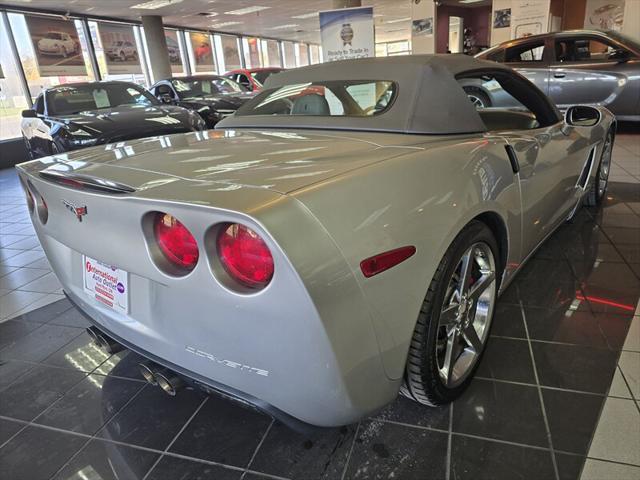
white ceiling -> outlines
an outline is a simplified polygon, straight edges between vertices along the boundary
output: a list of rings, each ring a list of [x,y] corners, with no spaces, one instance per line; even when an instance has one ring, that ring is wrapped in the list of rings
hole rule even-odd
[[[130,20],[140,20],[140,15],[161,15],[165,24],[202,29],[207,29],[247,35],[263,36],[291,40],[320,43],[320,34],[317,14],[307,18],[294,18],[294,17],[332,8],[332,0],[173,0],[173,4],[153,10],[144,9],[131,9],[132,6],[142,3],[147,0],[64,0],[58,3],[51,0],[8,0],[1,3],[10,6],[35,8],[60,11],[64,10],[70,13],[112,17]],[[363,0],[363,5],[374,5],[376,36],[376,43],[409,39],[410,35],[411,0]],[[269,7],[261,11],[239,15],[227,14],[225,12],[256,6]],[[460,0],[444,0],[449,4],[458,2]],[[234,25],[227,22],[239,22]]]

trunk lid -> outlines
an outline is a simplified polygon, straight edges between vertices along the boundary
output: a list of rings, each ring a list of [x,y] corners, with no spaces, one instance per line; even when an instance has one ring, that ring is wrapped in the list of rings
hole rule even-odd
[[[44,170],[73,175],[82,175],[122,183],[140,191],[178,181],[195,184],[207,184],[230,190],[246,187],[261,188],[284,194],[353,170],[403,154],[416,148],[417,144],[425,142],[420,136],[342,132],[212,130],[178,135],[161,136],[112,144],[43,158],[21,166],[32,174]]]

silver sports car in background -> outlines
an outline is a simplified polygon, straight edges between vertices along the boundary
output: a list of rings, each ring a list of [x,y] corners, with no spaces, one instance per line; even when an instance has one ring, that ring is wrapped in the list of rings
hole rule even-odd
[[[326,426],[347,424],[388,404],[401,392],[421,404],[440,405],[457,398],[469,383],[488,339],[497,298],[534,250],[584,202],[596,205],[605,193],[615,132],[615,119],[605,108],[570,107],[563,118],[540,90],[508,67],[467,57],[433,55],[362,59],[311,66],[271,76],[262,91],[210,131],[155,137],[42,158],[17,166],[38,237],[69,298],[93,321],[91,332],[104,347],[128,347],[151,361],[142,365],[148,380],[174,395],[185,380],[268,411],[278,418]],[[476,109],[461,86],[471,78],[489,83],[513,98],[513,109]]]
[[[607,32],[583,30],[575,30],[544,34],[508,41],[480,53],[475,57],[500,62],[514,68],[534,83],[562,110],[573,104],[584,104],[607,107],[620,120],[640,122],[640,43],[613,31]],[[505,106],[504,99],[495,96],[491,90],[478,86],[468,86],[468,91],[478,106]]]

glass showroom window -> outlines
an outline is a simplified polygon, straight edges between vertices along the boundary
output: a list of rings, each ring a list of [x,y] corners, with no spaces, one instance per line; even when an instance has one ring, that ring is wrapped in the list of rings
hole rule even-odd
[[[411,54],[411,46],[409,41],[400,41],[398,42],[391,42],[386,44],[387,50],[387,56],[403,55],[407,55]]]
[[[385,43],[379,43],[375,45],[375,56],[378,57],[386,57],[387,55],[387,44]]]
[[[258,68],[262,66],[261,59],[261,53],[260,42],[258,38],[252,37],[250,38],[244,37],[242,38],[243,46],[243,50],[246,68]]]
[[[263,66],[268,67],[282,67],[279,42],[275,40],[261,40],[262,60]]]
[[[104,22],[99,23],[90,21],[89,28],[99,68],[104,80],[117,80],[133,82],[145,87],[149,86],[144,72],[143,57],[140,53],[144,47],[139,40],[139,36],[134,34],[137,27],[129,25]]]
[[[294,68],[297,66],[296,61],[295,48],[293,42],[282,42],[283,53],[284,57],[284,68]]]
[[[93,81],[95,78],[89,58],[87,45],[80,20],[68,21],[56,16],[28,15],[29,25],[25,14],[9,13],[8,17],[17,47],[20,60],[29,86],[30,94],[33,101],[45,89],[56,85],[77,82]]]
[[[321,62],[319,46],[317,45],[312,45],[314,44],[310,45],[310,60],[311,64],[316,64]]]
[[[190,31],[185,33],[190,66],[193,74],[206,74],[217,73],[214,45],[211,35],[205,32],[198,32]]]
[[[219,63],[221,73],[223,73],[242,68],[238,45],[238,38],[233,36],[225,35],[216,35],[216,46],[218,55],[216,56],[223,61]]]
[[[307,44],[297,43],[295,46],[296,57],[298,66],[304,66],[309,65],[309,57],[308,53]]]
[[[15,63],[9,44],[7,33],[5,29],[4,22],[0,21],[0,45],[5,46],[0,49],[0,66],[2,71],[0,73],[0,140],[4,140],[14,138],[19,138],[21,134],[20,126],[21,122],[21,110],[29,108],[21,83],[17,66]]]

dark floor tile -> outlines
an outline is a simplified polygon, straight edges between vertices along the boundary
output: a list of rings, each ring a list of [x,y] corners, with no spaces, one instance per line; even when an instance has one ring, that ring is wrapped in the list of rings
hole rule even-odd
[[[564,280],[561,281],[551,276],[547,278],[538,280],[534,282],[523,283],[518,279],[505,292],[501,298],[503,302],[517,305],[521,303],[526,307],[538,307],[556,310],[563,309],[568,309],[571,304],[580,292],[577,281],[568,282]]]
[[[493,335],[520,338],[526,338],[526,334],[524,327],[521,309],[520,305],[510,305],[505,303],[499,302],[495,310],[491,328],[491,334]]]
[[[167,447],[205,397],[202,393],[184,389],[175,397],[167,396],[161,389],[149,386],[145,386],[144,390],[118,414],[109,421],[98,433],[99,437],[149,448],[162,450]]]
[[[589,310],[552,310],[533,308],[526,308],[525,313],[530,339],[573,344],[602,348],[620,349],[624,342],[630,323],[629,319],[620,316],[599,314],[594,313]]]
[[[609,243],[594,243],[590,249],[576,251],[573,249],[569,249],[566,254],[570,264],[576,273],[585,272],[593,269],[593,264],[602,262],[619,263],[624,263],[624,260],[615,246]]]
[[[594,433],[605,397],[548,389],[543,389],[543,397],[553,444],[555,451],[563,451],[586,455],[590,441]]]
[[[54,318],[49,322],[51,324],[67,326],[86,328],[91,325],[89,321],[85,318],[85,316],[75,307],[68,310]]]
[[[471,384],[467,391],[453,405],[453,431],[456,432],[548,448],[547,437],[537,387],[531,386],[524,386],[484,380],[476,379]]]
[[[43,360],[41,362],[49,365],[75,369],[88,373],[93,371],[108,359],[110,355],[96,345],[86,332],[82,332],[79,336],[56,351]]]
[[[0,445],[2,445],[19,431],[25,427],[26,425],[22,423],[10,421],[11,420],[0,419]]]
[[[614,288],[618,293],[625,294],[632,294],[636,293],[640,294],[640,280],[638,280],[632,270],[626,264],[611,263],[603,262],[595,266],[591,271],[578,276],[584,290],[588,290],[592,287],[596,287],[600,286]]]
[[[159,454],[131,447],[98,440],[91,440],[60,472],[52,478],[56,480],[82,480],[86,479],[97,480],[107,480],[142,479],[146,473],[153,465],[159,456]],[[173,478],[181,478],[177,476]]]
[[[111,419],[145,384],[129,380],[105,377],[98,375],[90,375],[66,393],[67,394],[42,415],[36,419],[35,423],[56,427],[66,430],[92,435]]]
[[[0,391],[5,388],[25,373],[34,368],[35,364],[18,361],[4,360],[0,360]]]
[[[640,244],[640,229],[634,229],[605,226],[603,229],[605,234],[610,240],[614,245],[623,244],[627,244],[636,245]]]
[[[631,263],[630,266],[634,273],[639,279],[640,277],[640,262],[636,263]]]
[[[640,244],[620,244],[615,247],[621,254],[625,261],[631,264],[636,263],[640,263]]]
[[[553,480],[555,476],[552,459],[550,451],[512,445],[491,441],[454,435],[452,439],[451,468],[450,478],[457,480],[546,480]]]
[[[37,362],[42,360],[69,342],[82,333],[82,330],[76,328],[53,325],[45,325],[33,331],[27,335],[13,342],[0,352],[0,358],[9,359],[33,361]]]
[[[489,339],[476,374],[481,377],[510,381],[535,384],[535,379],[532,361],[528,343],[526,340],[516,340],[497,337],[494,337]]]
[[[600,313],[622,315],[631,318],[634,314],[636,306],[640,297],[640,292],[634,293],[620,291],[616,286],[614,281],[610,286],[588,285],[584,287],[584,298],[588,304],[588,308],[595,313]]]
[[[107,358],[93,373],[111,376],[141,380],[143,379],[139,369],[139,363],[143,362],[146,360],[136,353],[129,350],[124,350]]]
[[[397,399],[382,410],[375,416],[376,419],[393,421],[413,425],[444,430],[448,430],[449,424],[450,406],[448,405],[437,407],[429,407],[420,404],[401,395],[398,395]]]
[[[251,470],[293,479],[305,480],[310,478],[317,479],[340,479],[345,466],[355,431],[355,425],[329,429],[319,429],[315,432],[306,435],[293,432],[290,428],[279,423],[275,423],[270,430],[250,466]]]
[[[524,284],[523,288],[531,282],[536,283],[540,283],[541,281],[548,280],[550,272],[557,281],[566,282],[572,282],[574,278],[572,270],[568,261],[564,259],[540,259],[535,256],[527,262],[518,274],[517,278],[519,283]]]
[[[165,455],[153,469],[146,480],[175,480],[179,479],[190,480],[239,480],[242,475],[242,470],[235,470],[220,466],[173,457]],[[243,478],[247,479],[250,477],[246,476]],[[265,478],[256,476],[255,478]]]
[[[41,323],[26,321],[7,320],[7,321],[0,323],[0,350],[4,348],[25,336],[37,328],[42,327]]]
[[[72,308],[72,304],[65,298],[19,316],[14,318],[14,320],[22,320],[42,323],[46,323],[66,311]]]
[[[57,368],[38,365],[17,380],[8,388],[0,392],[0,415],[30,421],[62,396],[85,376],[83,373]]]
[[[640,218],[636,215],[632,213],[627,214],[621,213],[615,213],[605,212],[599,222],[604,228],[610,227],[623,228],[631,228],[640,229]]]
[[[35,427],[27,427],[0,450],[0,463],[3,477],[12,480],[25,480],[48,479],[61,467],[80,449],[87,439],[83,437]]]
[[[207,402],[177,439],[170,449],[171,452],[177,453],[205,460],[245,468],[272,420],[270,417],[217,396],[213,395],[208,398]]]
[[[610,386],[615,371],[618,353],[611,350],[573,345],[565,345],[537,342],[532,342],[537,371],[541,385],[566,389],[605,394]]]
[[[445,479],[447,447],[448,439],[448,434],[417,428],[371,420],[365,422],[360,426],[348,467],[345,478],[350,480],[361,479],[383,479],[394,478],[406,480],[423,479],[427,477],[433,479]]]
[[[556,453],[556,462],[559,474],[559,480],[580,480],[581,473],[586,457],[584,456]]]

